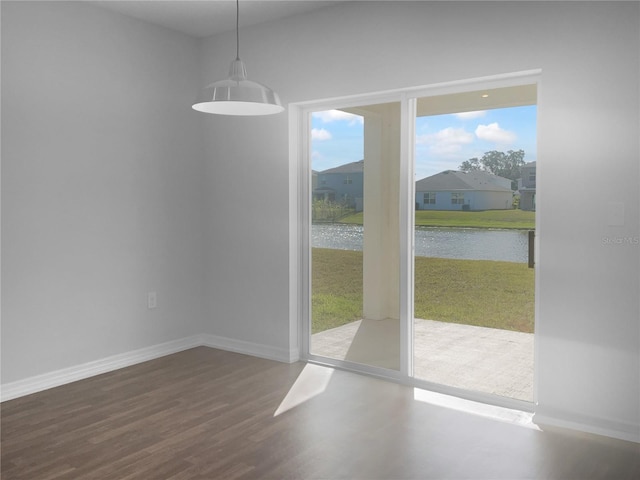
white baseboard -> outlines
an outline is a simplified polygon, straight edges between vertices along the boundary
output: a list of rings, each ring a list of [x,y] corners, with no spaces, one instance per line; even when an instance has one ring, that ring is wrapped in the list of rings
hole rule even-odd
[[[571,413],[545,409],[541,408],[537,408],[532,422],[542,427],[546,426],[566,428],[583,432],[596,434],[637,443],[640,443],[640,425],[627,424],[614,421],[596,418],[577,416]]]
[[[299,359],[299,353],[297,349],[292,351],[285,349],[273,347],[261,344],[212,335],[204,334],[201,335],[202,341],[202,345],[223,350],[239,353],[286,363],[293,363]]]
[[[0,386],[0,402],[6,401],[112,371],[199,346],[205,346],[288,363],[293,363],[299,359],[299,352],[276,348],[259,344],[205,334],[201,334],[124,353],[39,375],[9,383]]]
[[[136,350],[71,367],[50,372],[2,385],[0,393],[0,398],[2,402],[41,391],[115,370],[164,356],[198,346],[201,341],[199,335]]]
[[[288,352],[288,363],[293,363],[297,362],[301,360],[301,357],[299,348],[294,348]]]

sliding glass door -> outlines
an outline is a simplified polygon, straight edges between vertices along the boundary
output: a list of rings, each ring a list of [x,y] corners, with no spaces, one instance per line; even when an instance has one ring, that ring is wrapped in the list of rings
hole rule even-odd
[[[492,396],[530,402],[534,400],[533,375],[534,275],[519,250],[529,251],[527,230],[535,231],[535,213],[531,211],[535,194],[535,130],[529,144],[516,143],[521,135],[493,114],[499,109],[535,127],[537,80],[533,74],[475,82],[309,104],[298,108],[303,127],[304,187],[302,242],[303,354],[304,358],[395,378],[411,378],[414,384],[457,394],[466,390],[468,398]],[[503,356],[509,349],[518,350],[519,373],[524,378],[523,385],[495,387],[496,378],[503,375],[495,365],[512,363],[517,356]],[[461,148],[478,140],[486,141],[470,152]],[[518,259],[491,257],[511,251]],[[460,123],[438,124],[444,115]],[[498,338],[494,334],[505,334],[502,343],[484,342]],[[526,185],[525,177],[534,179],[533,190]],[[504,170],[490,170],[502,161]],[[491,356],[494,367],[482,362]]]

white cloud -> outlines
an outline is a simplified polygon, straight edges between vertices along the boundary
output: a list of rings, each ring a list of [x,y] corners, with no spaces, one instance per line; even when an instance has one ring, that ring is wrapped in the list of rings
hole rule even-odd
[[[320,119],[323,123],[328,123],[336,121],[348,121],[350,125],[358,123],[363,124],[363,117],[361,116],[349,113],[339,110],[326,110],[328,111],[313,112],[312,115],[315,118]]]
[[[463,145],[471,144],[474,140],[474,135],[461,128],[455,128],[449,127],[432,134],[427,134],[418,136],[415,142],[419,145],[427,145],[433,154],[442,155],[449,155],[454,154],[462,150]]]
[[[324,129],[319,129],[313,128],[311,131],[311,139],[319,141],[330,140],[332,137],[331,133],[328,130]]]
[[[456,113],[455,115],[457,119],[463,120],[467,120],[479,118],[485,116],[486,112],[486,111],[482,110],[480,111],[473,111]]]
[[[499,144],[508,144],[513,143],[516,139],[516,133],[502,129],[497,122],[487,125],[478,125],[475,131],[476,136],[480,139]]]

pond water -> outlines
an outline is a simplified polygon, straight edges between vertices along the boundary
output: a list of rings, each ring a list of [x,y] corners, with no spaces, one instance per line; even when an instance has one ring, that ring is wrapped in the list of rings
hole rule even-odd
[[[528,262],[528,237],[526,231],[516,230],[484,229],[454,228],[417,227],[415,233],[415,256],[480,260],[494,260],[524,263]],[[363,226],[359,225],[335,224],[318,224],[312,226],[312,247],[351,250],[362,250]]]

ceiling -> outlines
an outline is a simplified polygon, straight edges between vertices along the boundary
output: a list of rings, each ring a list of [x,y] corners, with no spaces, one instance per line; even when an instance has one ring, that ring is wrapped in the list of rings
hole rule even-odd
[[[158,25],[196,37],[202,38],[224,32],[235,30],[236,20],[236,0],[144,0],[124,1],[116,0],[114,1],[93,1],[92,3],[106,9]],[[240,26],[247,26],[295,15],[331,5],[345,0],[318,1],[314,0],[272,0],[248,1],[240,0]]]

